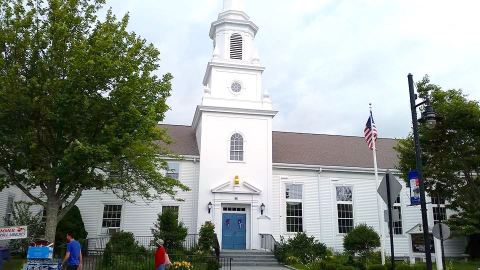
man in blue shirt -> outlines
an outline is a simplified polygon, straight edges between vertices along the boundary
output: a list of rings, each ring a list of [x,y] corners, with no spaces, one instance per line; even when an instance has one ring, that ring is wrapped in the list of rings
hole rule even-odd
[[[79,242],[74,239],[73,233],[69,232],[68,234],[67,232],[67,249],[65,257],[63,261],[63,264],[67,263],[67,270],[81,270],[82,266],[82,260],[81,247]]]

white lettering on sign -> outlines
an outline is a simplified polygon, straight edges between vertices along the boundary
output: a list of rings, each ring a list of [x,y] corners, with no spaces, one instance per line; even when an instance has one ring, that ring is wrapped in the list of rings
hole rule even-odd
[[[13,227],[6,227],[0,228],[0,240],[4,240],[21,239],[27,238],[28,234],[28,231],[27,226],[17,226]]]

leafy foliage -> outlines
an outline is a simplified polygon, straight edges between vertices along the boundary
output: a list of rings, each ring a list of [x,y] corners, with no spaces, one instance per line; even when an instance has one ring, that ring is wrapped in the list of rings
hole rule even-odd
[[[152,233],[154,237],[155,241],[159,239],[164,239],[164,245],[169,252],[175,250],[179,250],[183,249],[183,243],[187,235],[187,228],[183,224],[183,223],[178,221],[178,213],[171,209],[166,209],[160,214],[158,214],[157,222],[154,224],[154,228],[152,228]]]
[[[374,265],[370,265],[367,269],[368,270],[387,270],[387,267],[385,265],[379,264],[372,264]]]
[[[430,99],[433,107],[441,118],[434,129],[429,129],[422,123],[419,128],[419,133],[422,155],[423,173],[427,192],[431,195],[435,196],[439,195],[448,200],[448,207],[456,211],[456,214],[450,217],[449,224],[454,230],[462,233],[467,236],[480,235],[480,181],[480,106],[478,102],[473,100],[468,100],[467,96],[460,90],[453,89],[443,90],[439,85],[431,84],[427,75],[417,83],[417,90],[421,97]],[[399,141],[395,149],[398,153],[399,161],[398,168],[406,175],[410,169],[415,168],[415,155],[412,134],[407,138]]]
[[[0,167],[5,173],[0,180],[0,189],[11,185],[18,186],[32,201],[46,208],[46,237],[53,242],[57,224],[81,196],[82,191],[94,188],[112,190],[117,196],[130,201],[135,194],[147,200],[159,198],[163,193],[174,197],[177,189],[188,189],[178,181],[162,174],[159,169],[167,169],[167,163],[160,157],[167,154],[164,142],[169,142],[167,134],[156,125],[163,120],[168,107],[166,100],[170,95],[172,75],[166,74],[160,78],[155,73],[159,66],[159,52],[153,45],[127,29],[129,18],[127,14],[119,20],[109,9],[103,21],[96,16],[105,0],[79,0],[73,1],[51,0],[2,0],[0,4],[0,96]],[[31,192],[34,188],[42,191],[39,196]]]
[[[81,241],[87,239],[88,234],[86,230],[85,231],[85,226],[79,209],[77,206],[73,206],[67,213],[60,221],[57,226],[56,233],[55,246],[56,248],[61,247],[65,242],[67,232],[72,232],[76,240]]]
[[[42,220],[42,211],[38,211],[35,215],[33,212],[32,205],[33,204],[21,201],[14,204],[12,223],[8,225],[15,226],[21,226],[28,225],[28,238],[24,239],[20,239],[14,240],[9,241],[9,245],[10,249],[14,252],[18,252],[24,255],[29,244],[32,240],[40,238],[44,236],[45,226],[44,222]]]
[[[362,224],[355,227],[355,228],[345,235],[343,243],[344,249],[352,255],[359,255],[363,260],[365,264],[367,259],[374,249],[380,246],[380,238],[376,231],[371,227],[370,227],[365,224]]]
[[[286,240],[282,237],[280,243],[276,246],[275,251],[275,257],[281,262],[285,263],[288,257],[292,256],[298,258],[299,262],[303,264],[307,264],[312,262],[316,260],[324,258],[327,253],[327,249],[326,245],[322,243],[317,240],[312,236],[309,237],[306,233],[300,232],[293,237]]]
[[[209,252],[214,248],[216,247],[216,243],[215,226],[212,222],[208,221],[201,226],[199,233],[199,239],[198,241],[199,249],[205,252]]]
[[[137,261],[133,259],[136,256],[144,256],[147,252],[145,248],[139,245],[135,238],[133,233],[129,232],[120,231],[112,234],[110,239],[105,248],[103,255],[103,265],[108,266],[115,266],[118,262],[129,261]]]

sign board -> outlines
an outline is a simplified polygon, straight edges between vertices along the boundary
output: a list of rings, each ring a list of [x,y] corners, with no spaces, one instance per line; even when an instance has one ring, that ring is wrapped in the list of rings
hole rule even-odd
[[[449,238],[451,234],[451,232],[449,228],[446,224],[440,223],[436,223],[438,224],[435,224],[432,230],[432,233],[434,237],[438,239],[443,240],[445,240]],[[440,234],[440,227],[441,225],[442,233]],[[442,239],[441,235],[442,235],[443,237],[443,239]]]
[[[410,189],[410,199],[411,205],[419,205],[420,203],[420,181],[419,176],[417,171],[413,170],[408,173],[408,174]]]
[[[397,209],[392,209],[392,222],[396,222],[400,221],[400,217],[399,210]],[[387,222],[388,222],[388,218],[389,218],[388,214],[388,210],[384,210],[384,221]]]
[[[28,235],[27,230],[27,226],[16,226],[12,227],[6,227],[0,228],[0,240],[4,240],[21,239],[27,238]]]
[[[412,252],[417,253],[424,253],[425,251],[425,245],[424,240],[423,233],[418,233],[416,234],[411,234],[411,240],[412,248]],[[433,235],[431,234],[429,234],[430,240],[430,250],[433,254],[435,251],[434,243],[433,239]]]
[[[389,172],[388,175],[389,175],[390,191],[390,195],[391,203],[393,206],[393,204],[396,200],[396,199],[402,188],[402,186],[398,180]],[[383,200],[388,204],[387,187],[386,183],[387,181],[387,176],[385,175],[382,180],[377,191]]]

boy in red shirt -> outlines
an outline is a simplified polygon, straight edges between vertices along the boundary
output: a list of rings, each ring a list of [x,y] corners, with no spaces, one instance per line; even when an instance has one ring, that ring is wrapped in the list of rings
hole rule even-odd
[[[166,262],[166,250],[164,246],[163,247],[164,241],[161,239],[160,239],[156,241],[157,249],[155,253],[155,270],[165,270]]]

